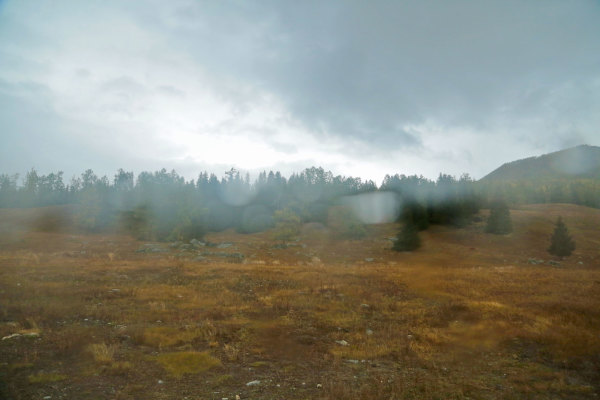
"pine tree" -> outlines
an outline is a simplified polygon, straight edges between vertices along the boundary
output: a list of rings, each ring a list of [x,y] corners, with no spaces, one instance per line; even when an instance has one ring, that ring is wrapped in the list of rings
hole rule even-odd
[[[411,251],[416,249],[420,247],[421,242],[418,233],[418,227],[412,219],[407,219],[404,224],[402,228],[397,235],[397,239],[393,245],[392,249],[396,251]]]
[[[552,254],[560,257],[569,256],[575,248],[575,243],[569,234],[566,226],[562,220],[559,216],[556,222],[554,231],[551,237],[551,244],[549,248],[548,247],[548,252]]]
[[[512,232],[512,223],[509,209],[507,205],[504,201],[499,200],[492,202],[490,209],[490,214],[487,221],[487,225],[485,230],[487,233],[500,234],[507,234]]]

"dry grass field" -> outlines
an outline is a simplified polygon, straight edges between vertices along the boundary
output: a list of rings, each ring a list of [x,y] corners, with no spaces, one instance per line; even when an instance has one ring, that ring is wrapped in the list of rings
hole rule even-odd
[[[62,223],[46,219],[40,226],[31,210],[0,210],[0,397],[8,399],[224,399],[400,399],[594,399],[600,390],[600,210],[570,205],[528,205],[512,211],[514,233],[502,237],[483,233],[483,221],[461,229],[434,227],[421,234],[423,248],[411,253],[393,253],[390,239],[398,228],[395,224],[371,226],[364,240],[335,240],[324,226],[307,223],[299,240],[287,246],[278,246],[269,233],[244,235],[229,231],[206,236],[207,245],[148,244],[120,235],[85,235],[58,228]],[[546,252],[556,216],[561,214],[578,246],[573,256],[556,261]]]

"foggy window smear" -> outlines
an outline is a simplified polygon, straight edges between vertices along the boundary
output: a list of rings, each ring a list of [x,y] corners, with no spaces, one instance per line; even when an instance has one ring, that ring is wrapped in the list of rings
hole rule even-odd
[[[592,1],[385,2],[334,1],[102,2],[0,0],[0,399],[143,399],[442,399],[596,399],[600,391],[599,245],[600,241],[600,51],[600,5]]]

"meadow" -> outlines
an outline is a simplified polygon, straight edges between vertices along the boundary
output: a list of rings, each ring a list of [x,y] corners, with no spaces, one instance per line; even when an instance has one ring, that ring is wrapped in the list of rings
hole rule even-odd
[[[600,394],[600,210],[581,206],[556,204],[521,206],[511,211],[514,231],[511,235],[484,234],[485,212],[464,229],[435,226],[421,233],[422,248],[406,254],[390,250],[398,224],[370,225],[363,240],[342,240],[334,237],[325,225],[305,224],[299,238],[286,244],[275,241],[271,232],[240,234],[230,230],[206,235],[201,243],[148,243],[118,234],[83,234],[49,218],[44,210],[0,209],[0,397],[8,399],[395,399],[593,399]],[[578,246],[574,253],[561,261],[546,252],[555,219],[561,215]]]

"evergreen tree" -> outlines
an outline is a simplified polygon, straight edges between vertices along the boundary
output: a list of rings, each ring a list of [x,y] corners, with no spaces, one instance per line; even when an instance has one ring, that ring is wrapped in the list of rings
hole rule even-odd
[[[412,219],[407,219],[398,234],[397,239],[393,245],[392,249],[396,251],[411,251],[416,249],[420,247],[421,242],[418,233],[418,227]]]
[[[507,234],[512,232],[512,225],[509,208],[504,201],[496,200],[498,201],[493,202],[490,208],[490,214],[487,221],[487,225],[485,230],[487,233],[500,234]]]
[[[416,225],[419,231],[426,230],[429,226],[429,216],[426,207],[419,202],[415,197],[405,196],[405,200],[403,208],[398,219],[398,222],[402,222],[410,220]]]
[[[554,231],[551,237],[551,244],[547,252],[560,257],[569,256],[575,248],[575,243],[569,234],[566,226],[560,217],[559,216],[556,222]]]

